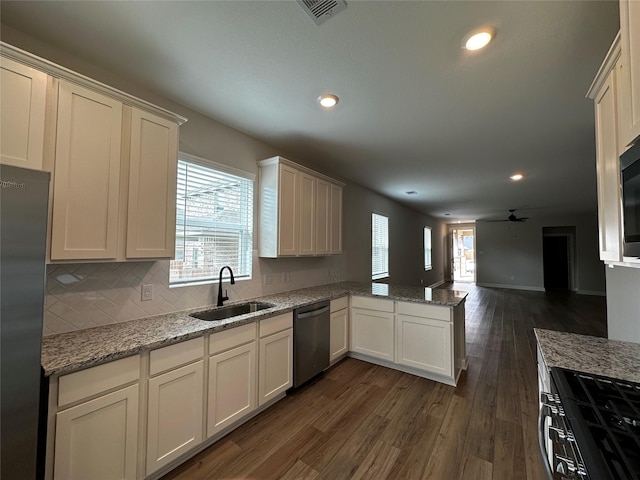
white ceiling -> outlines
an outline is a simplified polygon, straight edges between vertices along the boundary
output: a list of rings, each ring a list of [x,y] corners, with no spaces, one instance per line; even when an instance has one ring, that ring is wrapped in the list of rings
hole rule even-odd
[[[507,217],[509,208],[517,208],[520,216],[596,211],[595,150],[592,102],[584,96],[618,29],[618,1],[348,1],[346,9],[318,27],[295,1],[269,1],[17,2],[1,0],[1,22],[149,88],[153,92],[198,111],[280,148],[284,154],[304,160],[324,172],[338,174],[437,217],[466,220]],[[461,40],[470,30],[487,25],[497,28],[496,40],[482,52],[461,50]],[[316,97],[325,92],[337,93],[341,101],[334,110],[326,111],[317,106]],[[516,185],[507,178],[516,170],[525,174],[525,180]]]

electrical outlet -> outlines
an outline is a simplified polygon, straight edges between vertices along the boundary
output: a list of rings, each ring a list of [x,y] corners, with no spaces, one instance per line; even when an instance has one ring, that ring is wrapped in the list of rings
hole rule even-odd
[[[264,274],[263,277],[263,283],[264,285],[268,285],[272,284],[273,280],[273,275],[271,274]]]
[[[142,285],[141,294],[141,301],[151,301],[153,298],[153,287],[152,283],[147,285]]]
[[[283,272],[282,275],[282,283],[288,283],[289,281],[289,272]]]

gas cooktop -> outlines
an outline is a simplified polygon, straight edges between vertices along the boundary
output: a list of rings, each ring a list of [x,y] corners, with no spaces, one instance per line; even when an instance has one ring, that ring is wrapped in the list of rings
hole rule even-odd
[[[551,368],[551,374],[565,413],[566,418],[569,422],[590,479],[640,480],[640,384],[561,368]]]

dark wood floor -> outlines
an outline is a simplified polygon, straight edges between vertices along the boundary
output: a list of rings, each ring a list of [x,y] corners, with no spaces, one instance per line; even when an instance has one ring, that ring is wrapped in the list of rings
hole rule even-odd
[[[606,336],[605,297],[482,288],[458,283],[454,288],[470,291],[466,306],[467,351],[469,366],[456,388],[349,358],[332,367],[316,382],[290,395],[169,474],[164,479],[418,479],[453,480],[458,479],[543,480],[537,440],[537,381],[534,327],[601,336]]]

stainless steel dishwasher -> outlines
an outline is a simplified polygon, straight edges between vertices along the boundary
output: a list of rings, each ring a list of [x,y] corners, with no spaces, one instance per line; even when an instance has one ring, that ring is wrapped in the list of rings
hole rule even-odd
[[[294,310],[294,340],[293,387],[297,388],[320,373],[329,366],[330,349],[329,345],[330,335],[330,315],[329,300],[302,307]]]

